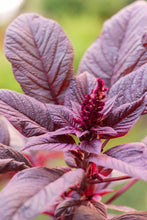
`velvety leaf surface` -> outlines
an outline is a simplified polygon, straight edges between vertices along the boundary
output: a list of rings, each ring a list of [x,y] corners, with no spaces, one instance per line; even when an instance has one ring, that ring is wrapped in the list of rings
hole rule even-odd
[[[36,209],[29,212],[27,209],[27,201],[34,197],[38,194],[44,190],[45,196],[47,193],[45,187],[49,185],[52,182],[56,180],[61,176],[65,173],[64,172],[60,170],[55,169],[51,169],[40,167],[36,167],[38,168],[33,168],[24,170],[16,174],[11,180],[5,188],[1,191],[0,196],[0,212],[1,220],[18,220],[31,219],[30,214],[34,214],[35,210],[37,210],[39,205],[38,203],[37,205],[37,201],[33,204],[37,206]],[[42,197],[37,196],[38,200],[42,201]],[[28,211],[27,216],[25,212],[25,211]],[[50,195],[49,198],[51,199]]]
[[[106,220],[106,219],[103,215],[99,215],[101,214],[95,210],[95,208],[93,209],[87,206],[81,205],[80,207],[76,209],[73,219],[74,220],[87,220],[85,219],[90,220]]]
[[[0,116],[0,143],[7,145],[11,144],[10,143],[10,137],[8,129],[6,122],[2,116]]]
[[[72,79],[68,89],[66,93],[65,100],[65,106],[72,108],[72,101],[79,103],[81,105],[84,100],[84,98],[87,94],[91,93],[91,90],[94,89],[95,86],[97,82],[95,77],[88,73],[89,72],[85,72],[80,75]]]
[[[100,166],[103,166],[108,168],[115,169],[132,177],[145,180],[147,181],[147,147],[142,143],[127,143],[129,144],[120,145],[112,148],[108,150],[103,154],[95,156],[91,156],[89,159],[90,161],[95,163]]]
[[[32,13],[33,14],[22,14],[11,23],[6,32],[5,43],[5,53],[7,58],[12,64],[13,70],[15,77],[20,84],[24,92],[28,95],[34,97],[38,100],[44,102],[63,103],[65,90],[66,90],[73,75],[73,49],[71,44],[68,38],[65,33],[61,27],[58,23],[54,21]]]
[[[144,65],[126,76],[123,77],[114,84],[110,90],[109,94],[109,98],[110,98],[117,95],[116,101],[115,102],[113,108],[114,109],[119,106],[123,104],[133,102],[142,97],[147,91],[147,64],[144,64]],[[146,103],[145,114],[147,111],[147,105]],[[147,104],[147,101],[146,102]]]
[[[10,171],[16,171],[24,169],[25,169],[33,166],[31,164],[28,160],[23,154],[12,148],[8,146],[1,144],[0,145],[0,172],[2,173]]]
[[[49,111],[46,106],[46,105],[40,102],[35,99],[30,97],[13,91],[7,90],[0,90],[0,113],[6,117],[19,132],[28,137],[30,137],[34,135],[39,135],[45,133],[49,130],[53,130],[53,123],[50,116]]]
[[[53,204],[58,197],[65,191],[81,182],[82,178],[83,178],[84,172],[82,169],[78,169],[68,172],[64,174],[61,171],[41,168],[36,169],[34,168],[29,170],[31,173],[19,173],[20,174],[14,177],[17,179],[12,179],[13,181],[9,182],[6,188],[2,191],[0,195],[1,201],[0,212],[1,216],[1,220],[7,219],[13,220],[17,219],[22,220],[26,219],[27,220],[34,218],[37,215],[47,210],[49,206]],[[4,213],[5,208],[9,208],[4,206],[5,202],[10,206],[8,212]],[[13,199],[13,203],[9,202]],[[26,174],[25,180],[24,178],[25,174]],[[16,187],[18,191],[16,192]],[[16,185],[14,186],[15,181]],[[13,182],[13,187],[12,185]],[[24,192],[25,189],[25,194]],[[7,190],[7,195],[6,193]]]
[[[125,135],[133,126],[137,121],[141,115],[144,110],[145,102],[145,101],[144,97],[140,99],[131,103],[128,103],[124,104],[113,110],[103,122],[103,125],[107,126],[111,126],[117,132],[116,136],[115,134],[113,135],[112,133],[112,137],[117,137]]]
[[[147,49],[146,45],[147,25],[146,21],[147,19],[147,5],[146,1],[138,1],[123,9],[106,22],[105,23],[101,34],[95,41],[88,49],[85,54],[80,64],[78,72],[79,73],[86,71],[93,74],[94,76],[102,78],[106,82],[106,87],[110,88],[119,78],[127,74],[143,65],[147,62]]]
[[[120,215],[111,219],[112,220],[146,220],[147,218],[147,212],[143,212],[135,211],[137,212],[132,212]]]
[[[107,218],[107,213],[106,206],[102,203],[95,200],[91,200],[90,204],[88,205],[93,208],[94,207],[100,215],[106,218]]]
[[[54,132],[49,132],[47,133],[33,138],[27,142],[25,148],[22,150],[39,150],[56,151],[64,151],[71,150],[79,148],[78,147],[75,142],[73,138],[71,136],[67,135],[59,135],[57,136],[52,133]]]

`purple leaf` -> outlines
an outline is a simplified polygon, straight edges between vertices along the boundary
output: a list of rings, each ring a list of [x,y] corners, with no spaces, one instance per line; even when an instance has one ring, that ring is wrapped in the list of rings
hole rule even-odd
[[[4,173],[10,171],[17,171],[22,170],[33,166],[31,164],[28,160],[23,154],[19,152],[12,148],[5,145],[0,144],[0,173]]]
[[[114,105],[115,101],[117,97],[117,95],[107,100],[105,103],[103,110],[101,111],[104,115],[106,117],[108,113],[110,113]]]
[[[107,209],[113,210],[121,212],[130,212],[137,211],[135,209],[127,206],[124,206],[112,204],[108,204],[106,205],[105,205]]]
[[[103,122],[103,126],[111,126],[116,132],[117,130],[117,134],[112,135],[112,137],[117,137],[125,135],[133,126],[137,121],[141,115],[144,109],[145,102],[144,97],[140,99],[131,103],[127,103],[122,105],[111,112],[108,116]]]
[[[47,134],[41,135],[37,137],[35,137],[28,141],[24,149],[22,150],[39,150],[56,151],[64,151],[77,149],[78,147],[75,142],[73,138],[71,136],[67,135],[57,135],[56,137],[56,133],[52,132],[48,132]]]
[[[136,212],[132,212],[120,215],[111,219],[112,220],[146,220],[147,218],[147,212],[146,211],[142,212],[144,211],[141,212],[137,211]]]
[[[74,215],[73,220],[87,220],[85,219],[90,220],[106,220],[106,218],[98,212],[94,209],[96,208],[91,208],[87,206],[81,205],[81,206],[77,208]]]
[[[34,97],[38,100],[42,102],[63,103],[64,99],[65,92],[74,73],[73,68],[73,49],[71,43],[63,30],[60,25],[56,22],[52,20],[44,18],[36,14],[22,14],[11,23],[6,32],[5,43],[5,53],[7,58],[12,64],[14,74],[16,79],[20,84],[24,92],[28,95]]]
[[[25,207],[26,202],[28,201],[36,195],[43,190],[44,190],[45,193],[45,187],[49,185],[52,182],[56,180],[61,176],[65,173],[64,172],[60,170],[55,169],[51,169],[40,167],[36,167],[38,168],[33,168],[24,170],[18,173],[10,180],[8,184],[0,193],[0,212],[1,220],[8,220],[17,219],[21,220],[26,219],[31,219],[23,216],[23,211],[26,210]],[[42,197],[38,197],[38,200],[42,201]],[[30,214],[34,214],[33,210],[32,212],[31,210]],[[38,209],[36,206],[36,210]],[[26,214],[25,212],[24,215]]]
[[[72,79],[66,94],[65,99],[65,106],[67,106],[71,108],[72,110],[72,103],[73,101],[76,102],[81,105],[82,104],[84,99],[87,94],[91,93],[91,90],[94,89],[95,86],[97,82],[95,77],[94,77],[90,74],[86,72],[84,72],[84,73]]]
[[[39,135],[47,132],[48,131],[53,130],[53,123],[51,119],[51,117],[47,108],[46,105],[38,101],[37,100],[26,95],[20,94],[16,92],[7,90],[0,90],[0,113],[6,117],[19,132],[28,137],[34,136],[35,135]],[[43,119],[45,118],[46,120]]]
[[[1,220],[6,220],[17,219],[21,220],[25,219],[28,220],[33,218],[39,214],[47,210],[49,206],[53,205],[57,198],[68,189],[80,183],[83,178],[84,172],[82,169],[78,169],[68,172],[64,174],[59,170],[53,170],[45,168],[33,168],[28,170],[30,172],[21,172],[16,175],[3,190],[0,195],[0,212]],[[7,209],[7,211],[4,210]]]
[[[6,121],[5,120],[1,115],[0,117],[0,143],[7,145],[10,145],[10,137]]]
[[[147,14],[147,3],[144,1],[138,1],[123,9],[106,22],[105,23],[101,34],[89,48],[86,52],[80,64],[78,73],[83,73],[81,72],[87,71],[95,76],[103,79],[106,83],[106,87],[110,88],[119,78],[129,73],[134,70],[143,65],[147,62],[146,36],[146,32],[147,24],[146,26]]]
[[[79,148],[83,151],[85,152],[99,154],[101,153],[102,142],[98,139],[94,139],[91,141],[87,141],[85,140],[81,141]]]
[[[92,199],[89,204],[89,206],[93,208],[94,207],[100,215],[106,218],[107,218],[107,213],[106,206],[102,203]]]
[[[92,156],[88,159],[92,162],[96,163],[97,165],[113,169],[115,169],[130,176],[138,179],[142,179],[146,181],[147,181],[147,150],[146,146],[142,143],[127,143],[129,144],[120,145],[112,148],[108,150],[103,154],[95,156]]]
[[[71,198],[68,198],[63,201],[64,202],[59,203],[59,204],[56,208],[55,212],[55,216],[57,219],[62,217],[65,216],[63,217],[67,216],[70,216],[70,213],[72,216],[73,210],[76,206],[80,206],[78,205],[83,201],[79,200],[75,200]]]
[[[67,165],[72,168],[82,167],[82,161],[83,163],[82,158],[83,156],[81,152],[79,151],[68,151],[64,152],[64,158]]]
[[[147,64],[144,64],[144,65],[135,71],[134,71],[126,76],[123,77],[114,84],[110,90],[109,94],[109,98],[113,97],[113,96],[117,95],[116,101],[115,102],[113,108],[114,109],[119,106],[123,104],[133,102],[142,97],[147,91]],[[144,113],[146,113],[147,111],[147,104],[146,105],[146,109],[145,107]],[[146,104],[147,102],[146,100]]]

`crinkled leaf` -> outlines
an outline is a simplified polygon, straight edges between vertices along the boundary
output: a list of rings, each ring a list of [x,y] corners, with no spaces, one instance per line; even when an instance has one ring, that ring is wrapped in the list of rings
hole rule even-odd
[[[0,193],[0,212],[1,220],[15,220],[17,219],[22,220],[27,219],[31,219],[33,218],[28,215],[33,215],[38,209],[40,207],[38,202],[40,201],[41,202],[45,201],[44,195],[45,196],[47,196],[49,200],[52,200],[52,196],[49,196],[47,192],[46,187],[49,187],[51,182],[55,181],[63,175],[64,173],[63,171],[55,169],[50,169],[42,167],[36,167],[38,168],[33,168],[24,170],[18,173],[10,180],[8,184]],[[34,200],[33,206],[34,205],[38,206],[33,210],[29,210],[27,208],[27,204],[31,199]],[[29,208],[31,209],[31,205],[30,207]],[[46,209],[45,205],[44,208]],[[55,191],[58,192],[58,190]]]
[[[132,177],[145,180],[146,182],[147,180],[147,147],[142,143],[127,143],[129,144],[120,145],[112,148],[108,150],[103,154],[95,156],[94,155],[89,158],[90,161],[96,163],[97,165],[113,169],[115,169]]]
[[[55,128],[59,128],[67,126],[72,127],[74,127],[74,123],[73,119],[75,115],[73,112],[64,106],[60,105],[54,105],[48,104],[46,105],[49,112],[50,112],[51,118],[54,124]]]
[[[28,137],[40,135],[58,128],[68,126],[73,126],[73,120],[74,114],[68,109],[64,106],[51,104],[46,104],[26,95],[20,94],[16,92],[8,90],[0,90],[0,113],[2,114],[11,122],[14,127],[16,127],[19,132]]]
[[[80,200],[76,200],[69,198],[66,199],[57,206],[55,212],[55,217],[57,218],[61,218],[62,216],[66,216],[66,215],[68,216],[73,214],[75,207],[79,205],[82,201]]]
[[[85,140],[81,141],[79,148],[83,151],[85,152],[99,154],[101,153],[102,142],[98,139],[94,139],[91,141],[87,141]]]
[[[0,116],[0,143],[7,145],[11,144],[10,143],[10,137],[8,129],[6,122],[2,116]]]
[[[136,211],[137,212],[132,212],[120,215],[111,219],[112,220],[146,220],[147,218],[147,212],[146,211],[142,212]]]
[[[126,103],[130,103],[136,101],[144,95],[147,91],[147,64],[144,64],[143,66],[132,72],[126,76],[123,77],[114,84],[110,90],[109,94],[109,98],[113,97],[113,96],[117,95],[116,101],[115,102],[113,108],[114,109],[119,106]],[[146,101],[146,106],[144,112],[145,114],[147,111],[147,99]]]
[[[35,135],[39,135],[45,133],[49,130],[53,130],[54,126],[48,109],[47,109],[46,105],[38,101],[37,100],[26,95],[20,94],[16,92],[8,90],[0,90],[0,113],[4,115],[12,124],[19,132],[28,137],[34,136]]]
[[[61,27],[58,23],[54,21],[32,13],[33,14],[22,14],[11,23],[6,32],[5,43],[5,53],[7,58],[12,64],[13,70],[15,77],[20,84],[24,92],[28,95],[34,97],[38,100],[42,102],[63,103],[65,92],[73,75],[73,49],[71,43],[65,33]]]
[[[78,147],[75,142],[73,138],[71,136],[67,135],[57,135],[53,133],[55,132],[49,132],[41,136],[35,137],[28,141],[24,149],[22,150],[39,150],[56,151],[64,151],[71,150],[79,148]]]
[[[15,171],[22,170],[33,166],[31,164],[28,160],[23,154],[12,148],[2,144],[0,144],[0,173],[4,173],[10,171]]]
[[[91,206],[95,208],[100,215],[106,218],[107,218],[107,213],[106,206],[102,203],[92,199],[89,206]]]
[[[96,82],[96,78],[92,76],[92,75],[87,72],[85,72],[78,76],[77,76],[71,80],[69,87],[66,93],[65,100],[65,106],[67,106],[71,108],[72,110],[72,101],[76,102],[81,105],[83,103],[84,99],[87,94],[91,93],[91,90],[94,89],[95,86],[97,81]]]
[[[123,9],[106,22],[105,23],[101,34],[89,48],[86,52],[80,64],[78,72],[81,73],[87,71],[93,74],[94,76],[102,78],[106,82],[106,87],[110,88],[119,78],[129,73],[134,70],[143,65],[147,62],[147,56],[146,37],[147,26],[146,22],[147,18],[147,3],[144,1],[138,1]],[[124,88],[126,89],[126,85]]]
[[[73,217],[73,220],[86,220],[84,219],[91,220],[106,220],[106,218],[98,212],[97,212],[95,208],[91,208],[87,206],[81,205],[81,206],[77,208]]]
[[[145,100],[144,102],[144,97],[140,99],[131,103],[127,103],[122,105],[111,112],[108,116],[103,122],[103,125],[107,126],[111,126],[116,132],[117,130],[117,134],[112,136],[113,137],[117,137],[125,135],[133,126],[137,121],[141,115],[144,110]]]

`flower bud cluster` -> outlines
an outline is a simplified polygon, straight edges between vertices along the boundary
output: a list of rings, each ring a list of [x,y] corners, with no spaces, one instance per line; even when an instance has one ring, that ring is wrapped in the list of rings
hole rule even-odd
[[[97,125],[100,125],[100,121],[101,122],[103,117],[103,113],[101,112],[103,109],[105,104],[104,100],[106,96],[105,92],[108,90],[105,88],[104,87],[104,83],[102,79],[98,78],[97,80],[97,84],[95,88],[91,91],[91,95],[89,94],[86,96],[85,97],[81,107],[81,118],[79,122],[80,126],[79,127],[83,130],[87,130]]]

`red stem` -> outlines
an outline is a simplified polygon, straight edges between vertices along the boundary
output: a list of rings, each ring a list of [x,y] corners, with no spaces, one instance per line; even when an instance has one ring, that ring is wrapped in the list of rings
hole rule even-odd
[[[121,176],[119,177],[114,177],[103,179],[103,181],[98,180],[92,181],[92,180],[88,182],[91,184],[95,184],[105,182],[119,181],[122,180],[129,179],[132,177],[128,176]]]
[[[123,193],[127,190],[134,184],[138,181],[138,179],[134,179],[127,184],[115,194],[106,201],[105,204],[109,204],[116,199]]]

